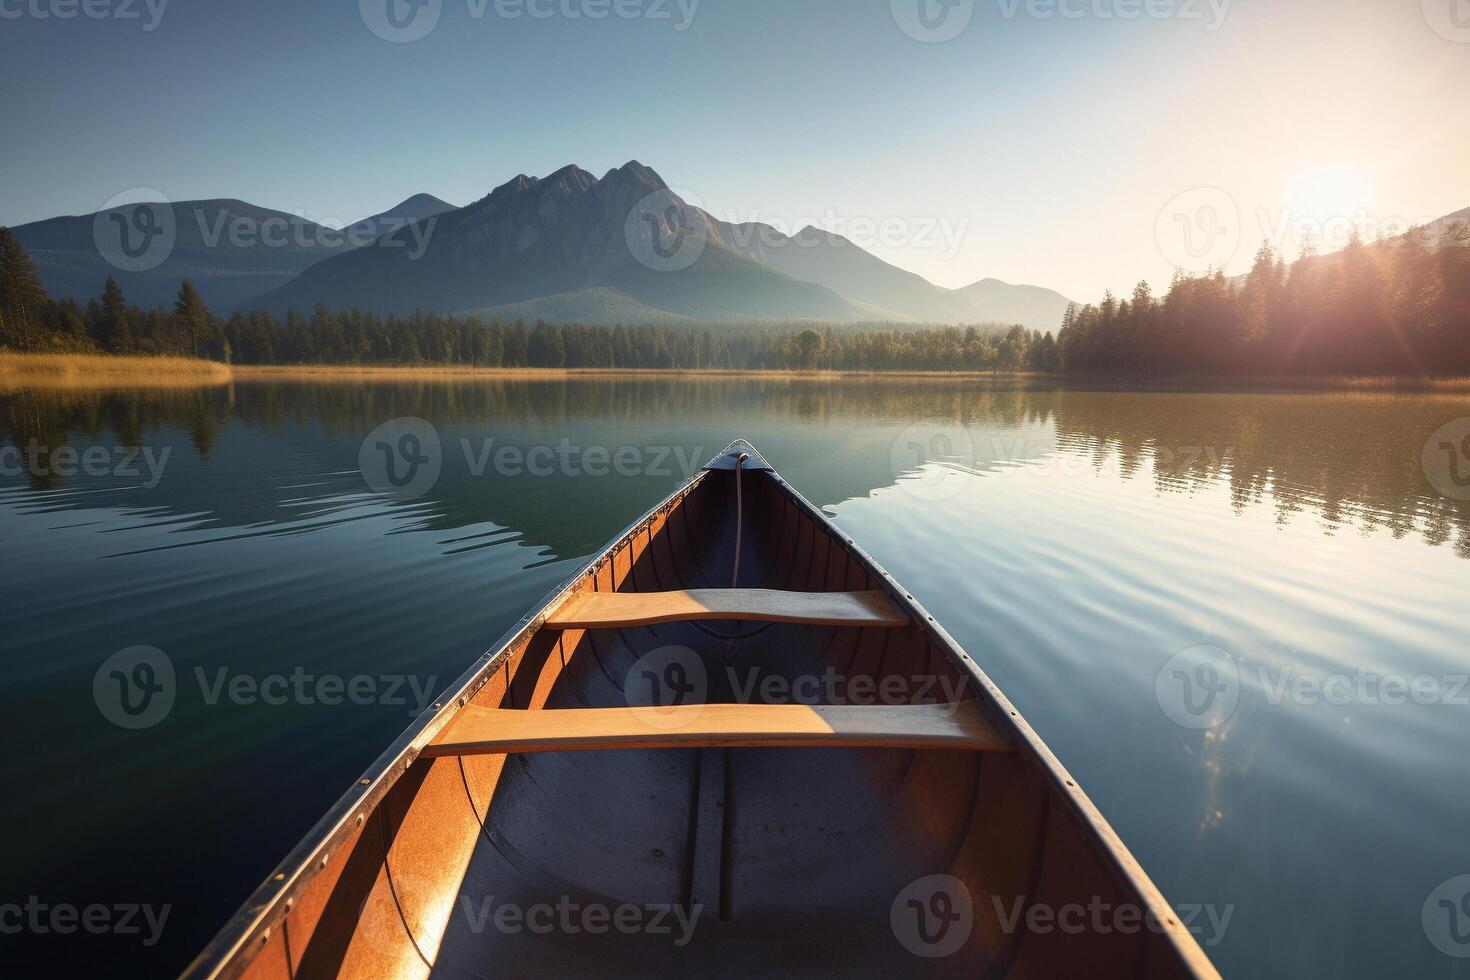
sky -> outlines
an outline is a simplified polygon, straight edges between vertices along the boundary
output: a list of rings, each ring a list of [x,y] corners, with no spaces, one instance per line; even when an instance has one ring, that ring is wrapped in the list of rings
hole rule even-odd
[[[1176,266],[1244,272],[1263,238],[1294,256],[1304,234],[1338,245],[1351,224],[1369,237],[1470,206],[1470,0],[441,0],[0,0],[0,225],[92,212],[141,187],[176,200],[231,197],[340,226],[423,191],[464,206],[517,174],[544,175],[572,162],[598,174],[637,158],[687,198],[725,220],[762,220],[788,231],[819,224],[942,286],[959,287],[986,277],[1048,286],[1084,302],[1148,279],[1161,293]]]

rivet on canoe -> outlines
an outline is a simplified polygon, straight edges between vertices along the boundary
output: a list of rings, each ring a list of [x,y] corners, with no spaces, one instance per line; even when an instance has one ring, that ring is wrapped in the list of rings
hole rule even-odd
[[[360,785],[370,785],[371,781],[370,778],[364,778],[360,780]]]
[[[364,814],[359,813],[356,817],[355,822],[359,825],[363,824],[365,818]]]
[[[276,873],[273,877],[272,881],[279,882],[284,881],[286,877],[284,873]]]

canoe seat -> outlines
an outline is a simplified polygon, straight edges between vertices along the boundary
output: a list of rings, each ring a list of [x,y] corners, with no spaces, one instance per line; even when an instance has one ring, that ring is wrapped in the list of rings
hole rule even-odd
[[[669,707],[638,707],[522,710],[468,707],[460,711],[421,754],[427,757],[596,750],[713,747],[767,747],[932,748],[980,751],[1009,751],[1013,747],[994,730],[975,701],[928,705],[693,704]]]
[[[758,589],[704,589],[696,590],[642,593],[612,593],[586,592],[572,598],[548,618],[545,625],[551,629],[619,628],[698,620],[755,621],[833,626],[904,627],[910,622],[883,591],[839,592],[789,592]]]

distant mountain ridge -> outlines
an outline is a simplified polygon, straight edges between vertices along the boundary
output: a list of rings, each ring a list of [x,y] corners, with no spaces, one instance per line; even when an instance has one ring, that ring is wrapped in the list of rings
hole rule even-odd
[[[182,280],[188,277],[211,308],[221,313],[286,283],[315,263],[372,241],[384,231],[403,228],[408,222],[431,218],[453,206],[424,193],[344,229],[334,229],[297,215],[257,206],[235,199],[132,203],[85,215],[56,217],[11,228],[34,261],[46,290],[56,298],[72,297],[82,302],[101,293],[106,277],[114,276],[130,301],[146,308],[172,305]]]
[[[382,313],[405,313],[415,309],[541,317],[557,322],[663,322],[751,319],[865,321],[888,320],[921,323],[1021,323],[1033,329],[1056,330],[1070,301],[1054,291],[987,280],[961,290],[945,289],[887,263],[839,235],[809,227],[793,237],[761,223],[731,224],[683,201],[656,172],[635,160],[598,178],[573,164],[542,179],[521,174],[468,207],[441,214],[425,255],[414,260],[406,247],[331,258],[256,302],[273,312],[315,304],[352,305]]]
[[[360,238],[377,239],[383,235],[397,230],[410,222],[427,220],[452,210],[456,207],[428,193],[419,193],[408,198],[388,210],[361,220],[346,227],[354,236]]]
[[[151,207],[168,210],[176,236],[170,252],[154,266],[137,270],[106,251],[118,234],[162,223],[157,216],[119,208],[92,215],[52,219],[12,229],[34,258],[50,293],[84,300],[98,294],[107,275],[115,275],[130,301],[147,307],[171,304],[180,280],[188,276],[216,312],[353,307],[383,315],[417,310],[582,322],[658,324],[749,320],[943,324],[1020,323],[1032,329],[1056,331],[1070,300],[1051,290],[988,279],[960,289],[946,289],[882,260],[841,235],[811,227],[790,236],[765,223],[729,223],[683,201],[652,168],[633,160],[598,177],[572,164],[542,178],[520,174],[462,209],[429,194],[416,194],[387,210],[337,230],[237,200],[192,201]]]

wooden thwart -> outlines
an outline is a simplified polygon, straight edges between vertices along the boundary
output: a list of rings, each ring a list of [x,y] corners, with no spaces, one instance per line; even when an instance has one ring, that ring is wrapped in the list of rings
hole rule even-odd
[[[587,592],[572,598],[546,620],[548,629],[618,628],[697,620],[757,621],[831,626],[902,627],[910,622],[882,591],[816,593],[747,589],[706,589],[647,593],[607,593]]]
[[[553,710],[524,710],[466,707],[421,754],[426,757],[485,754],[702,747],[889,747],[1008,751],[1012,746],[994,730],[975,701],[933,705],[817,706],[797,704],[701,704],[672,707],[635,707]]]

